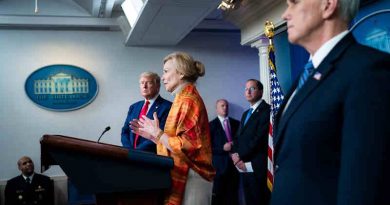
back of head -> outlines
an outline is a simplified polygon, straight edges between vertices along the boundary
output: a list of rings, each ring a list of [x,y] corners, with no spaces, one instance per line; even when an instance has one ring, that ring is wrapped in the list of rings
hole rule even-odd
[[[185,76],[182,79],[188,82],[196,82],[196,81],[200,76],[204,76],[205,74],[205,69],[204,64],[200,62],[193,59],[193,57],[188,54],[184,52],[174,52],[165,57],[163,61],[165,65],[165,63],[169,60],[175,60],[178,66],[177,71]]]
[[[360,0],[339,0],[338,9],[338,13],[342,19],[349,23],[351,22],[351,21],[356,15],[358,11],[359,7]]]

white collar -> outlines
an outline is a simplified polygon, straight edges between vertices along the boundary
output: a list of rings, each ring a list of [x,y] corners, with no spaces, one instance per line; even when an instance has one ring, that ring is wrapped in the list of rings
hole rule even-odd
[[[257,108],[263,100],[264,99],[261,99],[254,104],[249,107],[252,108],[252,114],[253,112],[253,111],[257,109]]]
[[[342,38],[347,35],[349,31],[347,30],[345,30],[332,38],[325,43],[315,52],[313,56],[309,56],[312,61],[314,68],[317,68],[324,59]]]
[[[229,118],[227,117],[229,116],[223,117],[219,115],[217,115],[218,119],[223,123],[224,120]]]
[[[30,179],[31,182],[34,176],[34,172],[32,175],[28,176],[26,176],[22,174],[22,176],[24,179],[25,181],[27,178],[31,178]]]
[[[149,102],[149,105],[152,105],[155,101],[159,95],[158,93],[156,96],[151,99],[148,100]],[[147,100],[147,99],[144,99],[144,104]]]

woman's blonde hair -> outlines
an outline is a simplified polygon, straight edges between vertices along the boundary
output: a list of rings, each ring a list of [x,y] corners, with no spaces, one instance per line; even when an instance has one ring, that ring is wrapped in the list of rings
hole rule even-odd
[[[205,74],[205,69],[204,64],[200,62],[193,59],[193,57],[188,54],[184,52],[174,52],[165,57],[163,61],[164,65],[168,60],[176,60],[178,66],[176,69],[180,74],[184,75],[183,80],[187,81],[188,82],[196,82],[196,81],[200,76],[204,76]]]

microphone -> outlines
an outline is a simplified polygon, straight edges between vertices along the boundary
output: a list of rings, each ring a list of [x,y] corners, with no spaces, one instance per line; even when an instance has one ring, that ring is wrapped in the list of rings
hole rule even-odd
[[[98,140],[97,141],[98,144],[101,138],[105,133],[111,129],[110,126],[107,126],[100,136]]]

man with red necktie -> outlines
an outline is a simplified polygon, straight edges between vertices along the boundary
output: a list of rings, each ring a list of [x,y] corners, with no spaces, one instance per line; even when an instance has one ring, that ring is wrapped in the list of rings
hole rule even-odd
[[[156,153],[156,146],[154,143],[147,139],[132,133],[129,123],[134,119],[139,119],[143,114],[153,119],[153,113],[156,112],[160,123],[159,125],[161,129],[164,129],[166,118],[168,115],[172,103],[164,99],[159,95],[160,85],[160,78],[157,73],[149,72],[145,72],[140,75],[139,85],[140,87],[140,92],[144,99],[135,103],[130,106],[123,128],[122,127],[121,139],[123,146],[130,149],[134,149]]]

